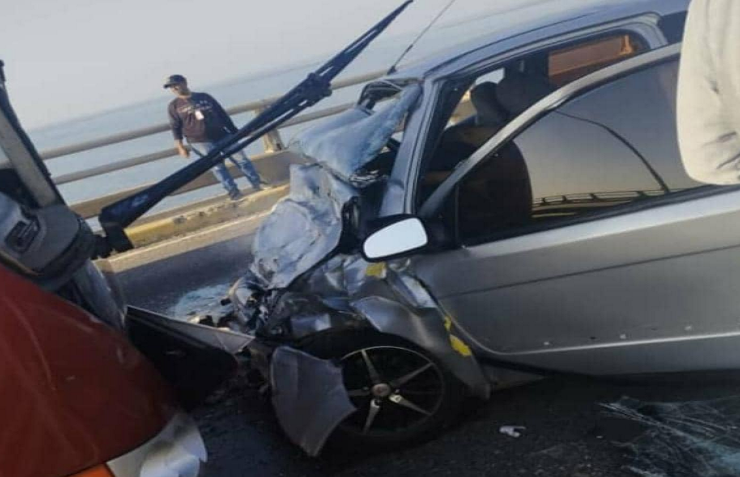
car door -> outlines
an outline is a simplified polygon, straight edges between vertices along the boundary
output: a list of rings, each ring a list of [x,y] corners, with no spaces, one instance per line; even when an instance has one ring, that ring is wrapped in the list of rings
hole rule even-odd
[[[678,57],[622,74],[594,89],[580,81],[581,93],[527,126],[502,148],[493,139],[486,147],[497,150],[460,179],[445,204],[455,210],[452,222],[458,245],[454,250],[412,258],[415,271],[482,356],[536,367],[592,374],[631,374],[740,367],[740,302],[735,277],[740,277],[740,193],[735,189],[700,187],[682,172],[675,131],[675,98]],[[529,176],[503,186],[520,188],[513,201],[496,192],[503,182],[496,161],[513,170],[524,170]],[[522,197],[529,197],[532,204],[515,204]]]

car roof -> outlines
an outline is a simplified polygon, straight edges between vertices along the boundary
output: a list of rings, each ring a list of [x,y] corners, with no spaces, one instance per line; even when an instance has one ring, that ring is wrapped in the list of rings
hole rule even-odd
[[[521,36],[523,44],[532,40],[527,34],[568,22],[565,32],[597,24],[650,13],[654,13],[662,17],[687,10],[690,0],[519,0],[507,2],[498,9],[465,24],[466,36],[481,31],[474,39],[461,43],[418,61],[404,65],[385,79],[396,80],[415,78],[423,78],[442,65],[446,64],[468,53],[504,40]],[[510,42],[506,50],[512,47]]]

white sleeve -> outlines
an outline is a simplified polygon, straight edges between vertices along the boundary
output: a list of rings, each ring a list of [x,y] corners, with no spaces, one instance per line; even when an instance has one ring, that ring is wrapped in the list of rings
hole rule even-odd
[[[726,104],[731,97],[723,96],[719,86],[717,74],[722,71],[722,60],[712,48],[715,43],[707,38],[714,31],[709,29],[710,18],[718,18],[715,11],[711,17],[709,9],[713,0],[692,0],[689,10],[682,50],[678,87],[677,109],[679,142],[683,163],[688,175],[697,181],[724,185],[740,183],[740,139],[728,113],[728,108],[740,108],[739,104]],[[717,25],[711,26],[719,31],[725,30]],[[721,2],[715,6],[722,6]]]

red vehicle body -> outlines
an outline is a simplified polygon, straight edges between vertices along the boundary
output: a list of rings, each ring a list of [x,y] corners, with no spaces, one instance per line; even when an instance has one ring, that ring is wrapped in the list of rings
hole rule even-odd
[[[155,369],[122,335],[87,312],[5,269],[0,268],[0,385],[0,419],[3,429],[0,433],[0,475],[17,477],[64,476],[115,458],[139,446],[158,433],[176,413],[175,400]]]
[[[67,207],[10,105],[0,65],[0,477],[199,477],[207,453],[195,424],[179,407],[203,397],[237,365],[233,356],[168,326],[167,318],[127,309],[114,284],[93,263],[97,242],[88,225]]]

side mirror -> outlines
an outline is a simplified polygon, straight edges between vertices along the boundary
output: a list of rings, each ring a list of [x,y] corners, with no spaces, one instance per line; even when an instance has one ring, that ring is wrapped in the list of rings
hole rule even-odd
[[[429,239],[427,232],[421,220],[416,217],[400,216],[368,236],[363,242],[362,249],[364,258],[369,261],[381,261],[419,250],[428,245]]]

